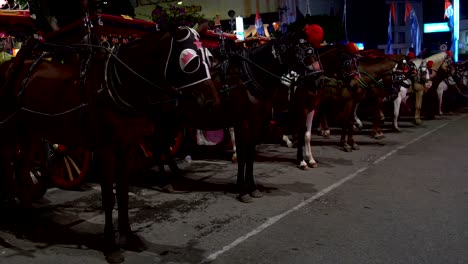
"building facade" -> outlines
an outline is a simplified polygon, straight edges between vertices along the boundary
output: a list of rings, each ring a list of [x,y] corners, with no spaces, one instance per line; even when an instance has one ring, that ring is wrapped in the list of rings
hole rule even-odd
[[[414,44],[411,37],[411,24],[408,18],[405,22],[406,6],[406,1],[410,4],[414,10],[418,21],[420,36],[422,42],[423,36],[423,0],[386,0],[387,6],[386,13],[388,17],[390,11],[390,7],[393,2],[395,6],[396,19],[393,23],[391,31],[392,38],[391,45],[391,49],[390,53],[397,54],[407,54],[410,50],[414,49]],[[387,50],[388,46],[388,43],[379,45],[378,46],[379,49]]]
[[[135,9],[137,18],[144,19],[151,19],[151,12],[156,4],[165,5],[181,3],[181,5],[188,6],[195,5],[201,7],[201,13],[207,18],[213,18],[219,15],[221,20],[229,19],[228,12],[230,10],[235,10],[236,16],[249,17],[256,14],[257,8],[260,13],[270,13],[279,12],[281,7],[285,6],[290,7],[285,11],[294,17],[297,8],[302,14],[319,15],[328,15],[332,13],[336,13],[341,12],[344,0],[248,0],[232,1],[210,0],[190,0],[174,1],[170,0],[166,1],[156,0],[139,0]]]

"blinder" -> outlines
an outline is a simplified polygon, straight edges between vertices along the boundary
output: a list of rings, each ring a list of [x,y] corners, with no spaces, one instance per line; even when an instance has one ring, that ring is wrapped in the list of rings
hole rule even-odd
[[[171,45],[165,68],[165,75],[166,79],[173,83],[176,89],[182,89],[199,83],[203,81],[211,79],[210,71],[212,55],[202,44],[200,37],[197,31],[189,27],[180,27],[178,36],[173,38],[171,41]]]

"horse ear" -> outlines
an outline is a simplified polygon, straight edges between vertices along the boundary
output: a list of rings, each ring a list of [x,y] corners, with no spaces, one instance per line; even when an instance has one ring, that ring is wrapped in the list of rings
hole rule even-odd
[[[209,28],[208,23],[209,22],[203,22],[202,24],[198,26],[197,31],[200,35],[205,35]]]
[[[190,33],[189,29],[185,27],[177,27],[174,32],[171,33],[175,40],[178,41],[185,39]]]

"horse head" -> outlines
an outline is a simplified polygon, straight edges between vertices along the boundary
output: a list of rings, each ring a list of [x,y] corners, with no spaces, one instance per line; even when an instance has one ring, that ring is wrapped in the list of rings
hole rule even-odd
[[[215,107],[219,105],[219,100],[214,83],[211,79],[211,71],[213,56],[201,41],[200,33],[206,28],[204,27],[197,31],[188,27],[179,27],[173,33],[169,54],[167,58],[165,70],[164,71],[166,79],[170,82],[175,89],[184,95],[189,95],[195,97],[200,106],[210,108]]]
[[[423,84],[428,83],[426,82],[430,81],[430,73],[429,69],[427,65],[427,61],[426,60],[422,60],[417,70],[416,81]]]
[[[340,61],[339,71],[342,78],[346,79],[359,78],[360,76],[358,65],[359,65],[358,60],[359,58],[358,49],[355,43],[351,42],[346,43],[348,44],[344,44],[338,43],[336,44],[338,52],[338,56]]]

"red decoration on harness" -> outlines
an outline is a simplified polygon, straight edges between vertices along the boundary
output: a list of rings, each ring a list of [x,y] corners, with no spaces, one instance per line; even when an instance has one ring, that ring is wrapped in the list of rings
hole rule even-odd
[[[413,58],[414,60],[415,56],[414,52],[409,52],[407,55],[408,59],[412,60]]]
[[[323,28],[316,24],[311,24],[313,25],[306,25],[304,28],[304,29],[306,33],[308,42],[315,48],[319,48],[321,43],[323,42],[324,37],[324,33]]]
[[[449,50],[447,51],[446,52],[449,57],[453,57],[453,52]]]
[[[354,42],[348,42],[347,44],[347,48],[350,54],[355,55],[359,52],[359,50],[357,46]]]
[[[432,60],[431,60],[427,62],[427,68],[432,68],[434,63]]]

